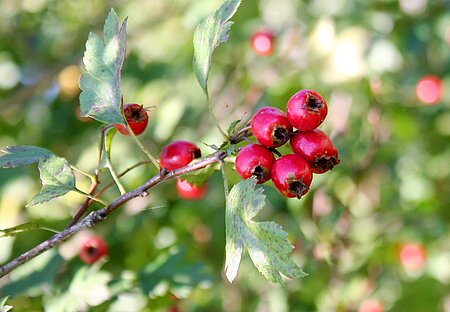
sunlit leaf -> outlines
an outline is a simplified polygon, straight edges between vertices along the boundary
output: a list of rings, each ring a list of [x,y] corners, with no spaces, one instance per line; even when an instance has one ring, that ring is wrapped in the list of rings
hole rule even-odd
[[[103,146],[102,147],[102,157],[100,165],[100,168],[106,168],[110,165],[111,161],[111,153],[112,141],[114,137],[117,132],[117,130],[114,126],[110,128],[105,130]]]
[[[57,250],[53,249],[34,259],[22,265],[10,274],[10,282],[0,288],[0,294],[7,294],[11,296],[16,296],[18,295],[32,292],[35,296],[44,293],[45,290],[53,287],[55,278],[64,260],[58,252]]]
[[[38,166],[40,173],[40,178],[43,186],[39,194],[33,197],[31,201],[26,206],[31,206],[42,203],[63,195],[70,191],[75,190],[75,178],[71,168],[66,159],[52,155],[52,156],[40,160]]]
[[[80,268],[76,273],[69,286],[60,293],[50,297],[46,303],[46,312],[56,312],[61,311],[61,307],[66,312],[86,311],[90,307],[97,306],[110,299],[111,293],[108,284],[111,280],[111,273],[100,271],[98,266],[95,265],[90,267],[85,266]]]
[[[147,265],[138,275],[138,282],[140,287],[145,293],[151,297],[163,296],[170,292],[180,298],[184,298],[196,287],[207,282],[211,282],[212,276],[208,273],[204,264],[200,263],[187,263],[184,259],[187,250],[173,247],[167,252],[160,255],[152,262]]]
[[[241,2],[240,0],[227,0],[222,5],[215,13],[209,16],[196,27],[193,40],[194,48],[194,54],[193,65],[195,74],[198,81],[203,90],[206,92],[207,88],[207,82],[211,67],[212,61],[212,53],[220,44],[227,41],[229,37],[229,32],[233,22],[229,21],[229,20],[235,13]]]
[[[202,169],[194,171],[184,174],[179,178],[184,181],[186,181],[191,185],[201,186],[215,171],[219,170],[219,168],[213,164]]]
[[[79,83],[81,91],[80,98],[80,115],[86,117],[91,117],[106,124],[125,123],[122,113],[122,95],[120,87],[120,77],[126,50],[126,18],[120,27],[116,13],[112,8],[104,24],[104,39],[93,33],[89,34],[83,61],[87,72],[82,75]]]
[[[26,165],[38,162],[42,159],[47,158],[53,155],[50,151],[44,148],[32,146],[6,146],[0,150],[3,154],[0,157],[0,168],[12,168]]]
[[[13,307],[9,305],[6,305],[6,301],[7,301],[9,297],[7,296],[5,297],[0,299],[0,312],[7,312],[11,310],[12,310]]]
[[[262,188],[256,188],[256,178],[251,178],[242,181],[234,186],[231,190],[227,198],[226,209],[226,254],[225,273],[231,283],[236,277],[244,246],[246,247],[253,262],[261,274],[269,280],[276,283],[283,283],[282,275],[291,278],[297,278],[306,275],[301,269],[289,256],[293,248],[286,238],[288,234],[282,230],[280,225],[273,222],[256,222],[252,220],[260,211],[263,207],[265,202],[265,197]]]

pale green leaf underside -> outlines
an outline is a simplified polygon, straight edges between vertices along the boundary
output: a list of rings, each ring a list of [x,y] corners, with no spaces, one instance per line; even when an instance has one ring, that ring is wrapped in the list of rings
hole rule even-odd
[[[83,62],[87,71],[81,77],[79,83],[81,91],[80,98],[80,112],[82,116],[91,117],[106,124],[125,123],[122,113],[122,95],[120,87],[120,76],[125,56],[126,48],[126,19],[119,28],[118,17],[112,8],[104,24],[104,39],[102,39],[94,33],[90,33],[86,46]]]
[[[293,248],[287,239],[287,233],[282,230],[281,226],[273,222],[256,222],[252,220],[260,211],[264,207],[265,197],[261,188],[256,188],[256,178],[251,178],[240,182],[233,187],[228,195],[226,209],[226,253],[225,272],[228,279],[231,283],[235,279],[244,247],[246,247],[253,262],[259,272],[269,280],[276,283],[283,283],[282,275],[291,278],[297,278],[306,275],[301,269],[289,256]]]
[[[212,61],[212,53],[220,44],[227,41],[229,37],[229,31],[233,22],[228,20],[235,14],[242,0],[227,0],[222,5],[215,13],[209,16],[196,27],[193,40],[194,48],[194,57],[193,62],[194,72],[199,83],[203,90],[206,92],[207,87],[207,83]]]
[[[12,168],[26,165],[38,162],[44,158],[50,157],[52,154],[52,152],[44,148],[37,147],[33,146],[6,146],[0,150],[3,154],[0,157],[0,168]]]
[[[43,186],[39,194],[33,197],[27,206],[31,206],[45,202],[57,197],[64,195],[68,192],[76,189],[75,184],[75,179],[71,167],[65,159],[53,155],[40,161],[38,166],[40,173],[40,178]]]

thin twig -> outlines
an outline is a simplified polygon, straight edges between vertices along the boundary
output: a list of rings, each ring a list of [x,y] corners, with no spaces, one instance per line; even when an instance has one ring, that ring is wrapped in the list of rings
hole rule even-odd
[[[78,232],[85,228],[92,227],[97,223],[102,221],[111,213],[133,198],[139,197],[146,193],[151,188],[165,181],[184,174],[198,170],[223,160],[228,156],[226,152],[222,151],[218,151],[198,161],[181,168],[169,172],[161,171],[143,184],[135,189],[118,197],[107,206],[92,212],[87,216],[64,230],[53,236],[4,265],[0,267],[0,278],[5,276],[18,267],[48,250],[49,250],[65,241]],[[250,130],[245,127],[236,133],[229,141],[237,143],[247,136],[240,136]],[[138,164],[126,170],[123,174],[134,168],[141,164]],[[90,189],[95,189],[92,185]]]

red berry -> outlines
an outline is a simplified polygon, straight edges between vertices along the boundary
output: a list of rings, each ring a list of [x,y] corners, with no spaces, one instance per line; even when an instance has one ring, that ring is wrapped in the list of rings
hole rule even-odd
[[[138,104],[133,103],[124,105],[123,110],[124,108],[124,114],[128,124],[132,130],[135,135],[141,134],[146,128],[148,123],[148,116],[147,112],[143,106]],[[122,134],[128,136],[130,134],[126,126],[122,124],[115,124],[116,129]]]
[[[92,264],[96,262],[101,258],[107,254],[108,248],[106,242],[101,238],[97,236],[91,236],[86,239],[83,243],[80,252],[79,256],[82,261],[88,264]]]
[[[442,85],[440,77],[429,75],[423,77],[417,82],[416,89],[416,94],[419,100],[424,103],[429,104],[434,104],[438,103],[441,99],[442,95]]]
[[[244,179],[250,178],[252,176],[256,176],[258,184],[263,183],[270,179],[271,175],[271,170],[272,166],[275,161],[275,158],[272,153],[268,149],[261,145],[257,144],[249,144],[241,149],[238,154],[236,158],[235,165],[237,173]]]
[[[286,111],[287,113],[287,117],[292,126],[301,131],[310,131],[315,129],[322,123],[326,116],[328,111],[326,102],[321,95],[314,91],[310,90],[300,90],[291,97],[288,102]]]
[[[320,174],[332,169],[340,162],[337,149],[334,146],[330,138],[322,130],[316,129],[312,131],[299,132],[294,135],[290,141],[293,152],[298,155],[307,160],[311,168],[312,172]]]
[[[162,168],[165,168],[170,171],[183,167],[189,164],[193,159],[201,157],[201,150],[194,144],[190,142],[186,141],[175,141],[163,147],[160,157],[160,164]]]
[[[294,154],[287,154],[277,159],[272,167],[271,176],[273,182],[278,191],[283,195],[289,198],[295,197],[300,198],[308,192],[312,179],[312,172],[306,160],[299,156]]]
[[[415,243],[409,243],[402,246],[400,252],[400,262],[406,269],[411,270],[418,270],[422,268],[425,264],[426,258],[426,253],[422,245]]]
[[[251,46],[254,52],[262,56],[269,56],[273,53],[274,43],[274,36],[271,31],[264,30],[263,30],[255,32],[251,37],[251,41],[250,39]]]
[[[178,178],[176,183],[176,187],[179,197],[180,197],[186,200],[199,200],[203,198],[205,196],[206,192],[206,185],[204,184],[200,186],[199,187],[193,184],[191,185],[188,181],[184,180],[182,180]]]
[[[251,123],[253,136],[256,138],[259,143],[267,147],[279,147],[289,140],[289,135],[293,129],[287,118],[285,113],[280,109],[273,107],[261,107],[254,115]]]

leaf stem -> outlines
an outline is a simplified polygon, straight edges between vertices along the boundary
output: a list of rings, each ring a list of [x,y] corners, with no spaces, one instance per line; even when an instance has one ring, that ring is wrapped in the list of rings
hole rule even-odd
[[[224,138],[225,140],[229,141],[230,139],[227,134],[223,131],[214,112],[209,94],[209,92],[207,87],[206,85],[205,90],[206,98],[209,111],[215,125],[218,130]]]
[[[223,159],[220,160],[221,171],[223,179],[224,188],[225,200],[227,200],[229,192],[228,183],[225,172],[225,163]]]
[[[126,189],[125,188],[120,181],[119,178],[116,173],[109,160],[107,166],[107,167],[110,172],[111,175],[119,190],[121,194],[122,195],[126,193]]]
[[[130,127],[127,122],[127,128],[129,132],[139,147],[146,155],[151,161],[158,171],[160,168],[158,161],[156,159],[147,149],[142,143],[136,135],[135,135]]]
[[[109,204],[105,201],[99,198],[97,198],[77,188],[75,188],[74,191],[86,197],[103,205],[104,206],[108,206]]]
[[[97,179],[95,176],[80,169],[73,165],[70,165],[71,168],[76,171],[82,174],[90,179],[93,184]]]

